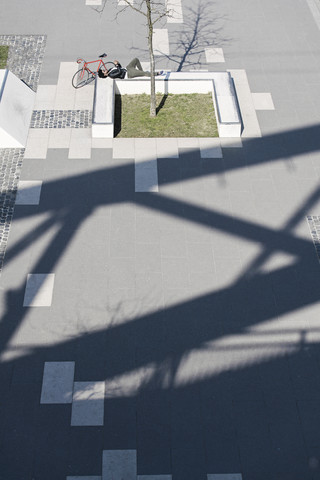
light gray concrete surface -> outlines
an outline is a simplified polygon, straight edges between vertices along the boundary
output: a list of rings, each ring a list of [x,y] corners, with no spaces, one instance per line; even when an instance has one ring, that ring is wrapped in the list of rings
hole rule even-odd
[[[199,139],[179,139],[166,145],[166,154],[157,155],[158,192],[135,192],[135,139],[115,139],[114,143],[88,143],[85,129],[68,130],[61,138],[31,134],[31,144],[40,144],[35,156],[27,151],[22,166],[21,181],[43,181],[39,205],[16,205],[0,282],[1,334],[1,385],[4,393],[1,407],[1,474],[6,479],[36,478],[50,480],[78,475],[103,477],[102,451],[114,451],[114,471],[121,471],[121,456],[132,450],[130,477],[168,475],[174,480],[206,480],[208,475],[242,474],[243,480],[262,479],[318,480],[320,460],[319,413],[320,380],[319,361],[319,263],[305,216],[319,216],[319,159],[320,63],[318,54],[320,31],[306,0],[260,1],[218,0],[200,7],[188,0],[182,1],[184,23],[163,25],[168,31],[171,58],[157,56],[157,67],[220,70],[222,63],[206,63],[204,44],[223,49],[224,69],[245,71],[249,88],[244,108],[254,105],[252,93],[270,93],[275,110],[254,110],[261,136],[221,142],[222,158],[202,158]],[[91,95],[77,100],[75,92],[62,92],[60,78],[71,79],[72,63],[79,56],[92,59],[104,51],[124,64],[134,56],[147,60],[145,38],[140,17],[129,11],[114,21],[115,6],[109,4],[102,16],[84,2],[24,2],[1,0],[2,34],[47,34],[47,43],[39,82],[48,95],[47,109],[86,105]],[[76,362],[75,382],[106,382],[104,426],[71,427],[71,404],[40,404],[43,370],[45,362]],[[26,277],[29,272],[55,273],[54,296],[50,308],[23,308]],[[195,54],[184,59],[182,44],[200,16],[205,24]],[[10,174],[6,192],[12,188]]]
[[[40,404],[60,404],[71,403],[72,399],[74,375],[74,371],[75,367],[74,362],[46,362],[44,366],[44,370]]]

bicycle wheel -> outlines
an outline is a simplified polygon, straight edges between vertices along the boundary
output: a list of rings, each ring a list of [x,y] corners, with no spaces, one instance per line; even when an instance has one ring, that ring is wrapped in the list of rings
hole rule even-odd
[[[79,69],[74,75],[72,79],[72,84],[74,88],[80,88],[86,85],[91,82],[94,78],[94,76],[85,69]]]

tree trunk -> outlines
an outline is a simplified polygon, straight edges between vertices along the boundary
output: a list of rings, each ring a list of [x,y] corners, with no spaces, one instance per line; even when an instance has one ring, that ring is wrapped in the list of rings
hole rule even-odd
[[[146,0],[147,9],[148,31],[148,42],[150,61],[151,83],[150,107],[150,117],[156,117],[156,103],[155,80],[155,68],[153,48],[153,31],[152,16],[150,0]]]

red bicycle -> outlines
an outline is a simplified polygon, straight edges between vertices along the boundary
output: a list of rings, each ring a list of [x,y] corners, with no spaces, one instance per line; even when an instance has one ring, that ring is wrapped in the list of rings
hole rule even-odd
[[[93,61],[87,62],[81,58],[78,58],[77,61],[78,64],[82,64],[82,66],[74,75],[72,79],[72,84],[74,88],[80,88],[92,82],[95,78],[101,68],[108,70],[116,65],[112,62],[104,62],[102,59],[108,55],[104,52],[98,59]]]

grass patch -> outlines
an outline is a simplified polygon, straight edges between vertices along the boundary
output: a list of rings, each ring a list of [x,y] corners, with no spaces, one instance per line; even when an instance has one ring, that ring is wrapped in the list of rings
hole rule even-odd
[[[115,137],[129,138],[174,137],[217,137],[218,133],[213,103],[211,94],[171,94],[167,95],[157,94],[157,114],[156,118],[150,118],[150,96],[145,94],[139,95],[116,95],[115,112]]]
[[[6,68],[8,55],[9,50],[9,46],[0,46],[0,67],[1,69]]]

